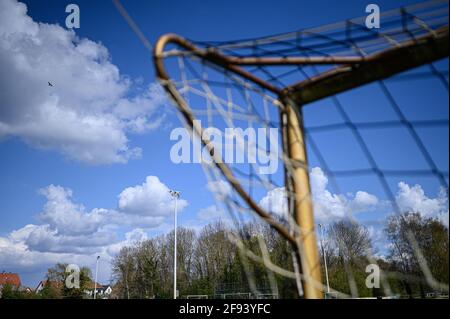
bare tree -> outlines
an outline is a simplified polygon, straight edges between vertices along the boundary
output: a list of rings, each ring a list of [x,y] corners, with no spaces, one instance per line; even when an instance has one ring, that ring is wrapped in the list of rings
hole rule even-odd
[[[448,229],[439,220],[431,218],[424,218],[419,212],[407,212],[405,213],[391,216],[388,220],[385,230],[391,243],[389,259],[393,264],[396,270],[401,272],[404,276],[402,283],[408,295],[412,297],[417,287],[422,297],[425,297],[425,284],[435,281],[438,281],[448,285],[449,260],[448,255],[449,250]],[[430,269],[430,272],[426,277],[424,271]],[[426,278],[431,276],[434,278]]]
[[[369,233],[367,229],[361,225],[352,221],[338,221],[331,225],[329,231],[330,238],[335,246],[334,247],[340,257],[347,262],[355,262],[359,258],[365,258],[372,247]]]

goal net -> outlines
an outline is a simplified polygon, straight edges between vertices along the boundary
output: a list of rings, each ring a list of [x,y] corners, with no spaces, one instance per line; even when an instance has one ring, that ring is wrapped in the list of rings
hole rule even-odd
[[[320,222],[325,228],[330,221],[344,218],[354,224],[364,224],[365,230],[377,233],[381,230],[376,214],[381,211],[403,216],[399,223],[407,223],[404,214],[409,202],[411,209],[418,209],[405,196],[413,192],[424,200],[423,210],[439,204],[448,211],[448,62],[448,1],[432,1],[382,13],[380,29],[368,29],[364,17],[314,28],[261,38],[222,42],[193,41],[174,34],[162,35],[154,49],[154,61],[158,78],[177,108],[180,118],[198,147],[193,156],[202,166],[219,206],[228,211],[234,230],[229,237],[240,249],[242,258],[260,263],[266,268],[273,295],[278,295],[275,277],[281,276],[295,280],[300,295],[310,298],[358,296],[358,289],[351,259],[345,256],[348,243],[338,227],[324,232],[342,240],[333,248],[342,252],[345,274],[334,273],[330,281],[323,268],[333,244],[324,236],[319,242],[316,230]],[[291,266],[277,264],[271,257],[272,245],[267,236],[260,236],[258,242],[250,247],[245,242],[249,232],[259,232],[245,227],[251,220],[268,226],[291,245]],[[433,289],[448,292],[448,285],[434,278],[415,233],[407,231],[406,237],[421,271],[414,280],[425,283]],[[363,249],[367,262],[382,267],[382,289],[385,295],[392,295],[389,278],[394,275],[410,279],[411,274],[403,275],[379,265],[382,258],[372,249]],[[332,280],[346,280],[350,290],[346,293],[334,290]],[[249,285],[254,295],[258,295],[257,286],[248,269]],[[435,199],[427,198],[424,192],[439,192]]]

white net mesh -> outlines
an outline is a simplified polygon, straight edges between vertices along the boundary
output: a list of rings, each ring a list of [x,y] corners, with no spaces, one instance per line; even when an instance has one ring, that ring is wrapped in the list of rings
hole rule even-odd
[[[448,56],[448,1],[432,1],[382,14],[382,29],[367,29],[364,17],[316,28],[263,38],[224,42],[207,42],[189,41],[173,35],[161,39],[156,47],[155,60],[159,78],[178,108],[180,118],[193,138],[193,154],[189,154],[189,161],[201,163],[217,202],[230,215],[230,239],[239,249],[248,280],[249,292],[238,292],[250,296],[279,296],[278,277],[284,277],[295,282],[301,296],[306,283],[334,298],[360,295],[360,274],[352,271],[360,266],[345,256],[348,247],[343,229],[365,237],[364,231],[380,222],[376,218],[355,219],[352,214],[361,210],[357,205],[374,199],[370,194],[384,194],[385,208],[400,216],[404,213],[395,190],[398,185],[427,184],[429,189],[441,189],[441,205],[448,208],[448,62],[441,59]],[[337,251],[343,262],[344,273],[332,273],[326,284],[305,272],[305,245],[300,239],[315,233],[313,229],[299,227],[296,206],[312,201],[319,223],[327,216],[346,219],[347,224],[328,228],[322,235],[321,260],[335,262],[331,252]],[[418,262],[421,274],[402,274],[384,267],[381,277],[383,293],[387,296],[393,295],[390,278],[397,277],[404,281],[423,283],[435,290],[448,291],[448,281],[443,283],[435,279],[414,233],[409,231],[405,235],[413,256]],[[316,177],[312,194],[306,184],[301,199],[295,185],[299,183],[298,168]],[[276,240],[271,241],[272,236],[280,236],[292,245],[286,249],[286,259],[274,256]],[[369,246],[358,248],[369,264],[380,264],[379,255]],[[251,264],[256,262],[264,266],[265,292],[261,291],[261,285]],[[309,162],[292,157],[293,143],[307,151]],[[342,277],[346,284],[346,291],[336,291],[331,287]],[[297,140],[289,136],[293,117],[298,124]],[[409,224],[403,216],[398,222]],[[251,244],[247,238],[259,238]],[[276,231],[265,228],[266,223]],[[356,226],[362,223],[365,227],[360,229]],[[248,226],[252,222],[259,226]]]

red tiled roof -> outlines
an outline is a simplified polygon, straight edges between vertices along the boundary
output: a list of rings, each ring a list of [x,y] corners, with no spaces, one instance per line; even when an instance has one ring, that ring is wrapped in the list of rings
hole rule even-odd
[[[95,285],[95,282],[92,281],[90,282],[86,285],[87,287],[85,288],[90,289],[94,289]],[[100,289],[104,286],[102,285],[98,283],[97,282],[96,287],[98,289]]]
[[[0,273],[0,285],[10,284],[18,288],[19,287],[21,286],[21,281],[19,275],[14,273]]]

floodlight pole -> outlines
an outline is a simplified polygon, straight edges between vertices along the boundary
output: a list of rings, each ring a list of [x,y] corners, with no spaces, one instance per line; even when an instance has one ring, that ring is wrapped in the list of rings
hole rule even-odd
[[[326,278],[327,290],[328,295],[330,293],[330,289],[328,273],[327,262],[324,245],[323,246],[324,233],[323,226],[322,224],[318,224],[320,229],[321,229],[321,240],[320,240],[322,252],[324,260],[325,274]]]
[[[169,191],[171,195],[175,200],[174,219],[174,263],[173,268],[174,266],[173,275],[173,289],[174,299],[177,299],[177,201],[180,195],[180,192],[171,190]]]
[[[101,256],[97,256],[96,261],[96,270],[95,274],[94,289],[94,299],[96,299],[97,288],[97,284],[98,270],[98,265],[100,257]]]
[[[323,299],[323,293],[319,286],[322,284],[321,277],[320,262],[317,244],[309,178],[309,173],[301,108],[288,97],[284,97],[286,123],[282,124],[287,126],[287,145],[291,168],[292,189],[288,191],[293,191],[295,195],[295,199],[293,204],[294,218],[298,227],[295,235],[298,260],[302,273],[302,281],[304,296],[307,299]]]

